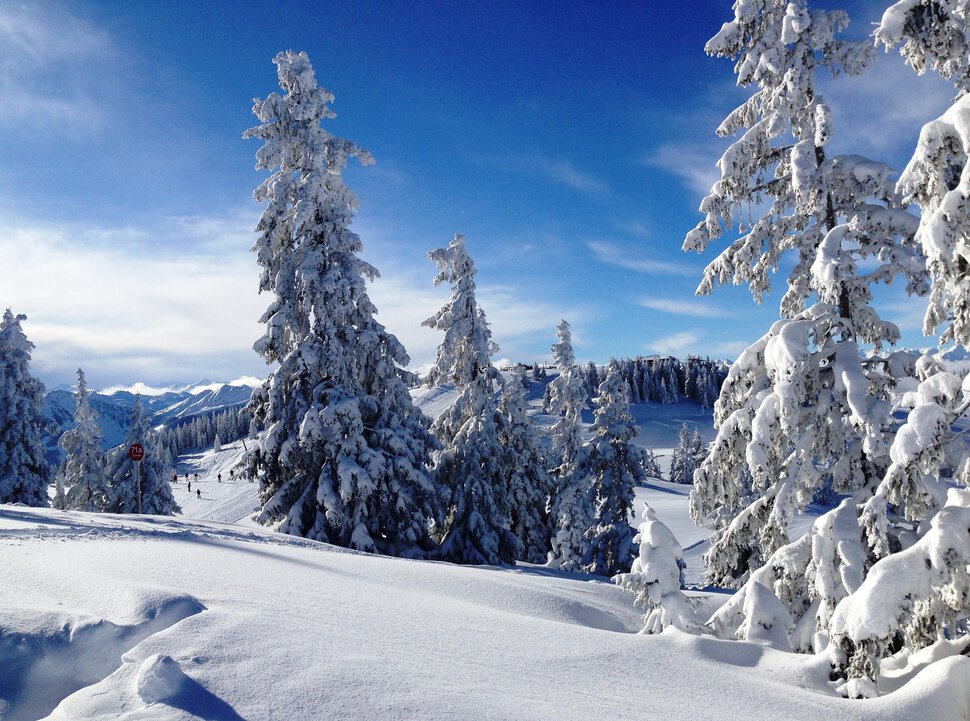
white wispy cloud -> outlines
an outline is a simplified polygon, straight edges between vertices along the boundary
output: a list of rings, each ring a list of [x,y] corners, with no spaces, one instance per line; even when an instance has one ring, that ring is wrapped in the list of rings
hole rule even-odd
[[[697,271],[686,265],[643,257],[637,250],[622,247],[610,242],[593,240],[585,242],[587,247],[598,261],[618,267],[644,273],[651,273],[690,276],[695,275]]]
[[[255,213],[240,210],[220,216],[171,218],[146,226],[101,227],[64,224],[37,224],[0,216],[0,285],[4,290],[4,305],[29,316],[24,329],[35,346],[33,372],[51,384],[72,383],[76,368],[83,367],[94,387],[143,382],[147,388],[208,377],[220,380],[246,374],[264,376],[267,368],[251,347],[264,330],[258,320],[272,299],[257,291],[259,268],[250,250]],[[429,272],[418,272],[383,256],[377,263],[383,275],[369,286],[369,293],[378,310],[377,319],[402,342],[410,354],[412,369],[427,367],[435,357],[442,333],[420,325],[449,300],[450,288],[432,286]],[[555,343],[554,319],[566,317],[579,326],[591,317],[592,310],[552,302],[504,285],[483,285],[478,288],[478,303],[486,312],[494,337],[509,358],[532,358],[537,335],[548,339],[539,348]]]
[[[531,164],[550,180],[557,183],[581,192],[592,195],[605,195],[609,193],[609,189],[605,182],[601,181],[589,174],[579,170],[569,161],[560,159],[556,160],[540,157],[536,157]]]
[[[502,285],[480,285],[475,293],[479,307],[484,311],[494,339],[504,357],[521,360],[536,360],[549,356],[546,347],[555,343],[555,324],[559,318],[568,318],[578,331],[574,335],[574,345],[582,346],[582,325],[591,319],[593,311],[587,308],[573,307],[530,296],[513,287]],[[420,372],[427,369],[434,361],[443,336],[440,331],[424,327],[420,324],[448,302],[451,288],[432,286],[425,275],[382,273],[382,277],[370,285],[369,293],[378,310],[377,319],[405,345],[411,360],[410,367]],[[539,345],[543,350],[537,357],[534,349],[537,336],[547,340]]]
[[[522,357],[513,351],[519,347],[522,340],[532,340],[536,335],[548,337],[548,346],[556,342],[555,326],[562,317],[580,329],[576,335],[577,344],[581,343],[582,336],[581,325],[591,318],[591,310],[587,308],[562,304],[539,298],[532,297],[518,289],[504,285],[485,285],[478,288],[477,297],[480,306],[485,312],[495,339],[507,355],[516,358]]]
[[[552,158],[541,155],[522,157],[478,156],[477,161],[481,164],[534,177],[540,177],[546,180],[593,197],[601,197],[609,195],[609,188],[607,184],[593,175],[577,168],[568,160],[560,158]]]
[[[685,141],[660,145],[643,159],[645,165],[666,170],[682,180],[686,188],[697,197],[698,202],[709,193],[712,186],[721,176],[715,164],[728,146],[726,141],[720,141],[711,133],[712,139]]]
[[[683,357],[695,351],[701,339],[700,333],[693,331],[681,331],[652,340],[645,346],[648,352],[670,355],[679,357]]]
[[[750,344],[743,341],[728,341],[716,344],[709,349],[708,354],[717,358],[725,358],[731,360],[736,359]]]
[[[19,127],[28,123],[33,133],[40,128],[59,133],[76,133],[102,127],[106,122],[103,97],[108,88],[117,85],[124,59],[109,34],[90,21],[74,14],[65,5],[42,3],[0,3],[0,75],[0,127]]]
[[[832,80],[820,75],[820,92],[833,111],[833,132],[832,149],[837,152],[862,154],[902,169],[916,145],[922,125],[940,115],[952,102],[954,93],[952,85],[931,72],[919,76],[903,63],[897,52],[878,53],[874,62],[865,73],[858,77],[840,76]]]
[[[239,227],[238,245],[230,250],[221,236],[210,241],[207,231],[221,224],[228,230],[233,221],[200,221],[196,228],[186,219],[176,219],[153,230],[130,227],[114,228],[27,224],[6,218],[0,224],[0,285],[5,291],[5,303],[29,316],[25,328],[36,347],[34,358],[41,375],[50,375],[59,383],[79,366],[84,367],[95,384],[120,380],[156,382],[190,379],[224,371],[232,378],[242,372],[260,372],[263,364],[250,349],[263,330],[257,321],[270,300],[257,294],[258,269],[248,250],[251,240],[249,228]],[[196,247],[198,254],[173,253],[176,246]]]
[[[616,227],[620,230],[631,235],[643,238],[649,238],[651,234],[649,229],[646,224],[636,220],[625,222],[617,222]]]
[[[928,304],[927,299],[915,298],[899,299],[879,304],[879,314],[886,320],[895,323],[902,333],[912,335],[922,335],[923,324]]]
[[[707,318],[720,318],[729,317],[728,313],[722,309],[700,300],[687,301],[657,298],[644,298],[637,299],[637,304],[643,307],[677,315]]]

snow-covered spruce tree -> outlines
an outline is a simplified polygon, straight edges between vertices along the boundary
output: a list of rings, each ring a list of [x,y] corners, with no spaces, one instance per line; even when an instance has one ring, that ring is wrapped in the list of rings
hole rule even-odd
[[[869,550],[877,560],[860,588],[836,607],[830,626],[830,657],[845,696],[876,696],[883,658],[899,653],[907,654],[930,645],[949,646],[946,654],[966,649],[970,584],[967,569],[970,559],[966,491],[951,489],[945,498],[945,475],[954,474],[967,484],[968,450],[953,426],[970,410],[970,375],[962,378],[945,370],[934,358],[925,355],[918,363],[920,381],[912,408],[890,451],[891,466],[861,514]],[[895,3],[885,13],[875,34],[877,45],[900,46],[902,56],[920,74],[930,67],[954,83],[959,98],[941,117],[923,126],[917,149],[896,186],[902,195],[918,204],[922,213],[916,237],[926,256],[933,286],[923,328],[927,335],[940,331],[940,342],[970,346],[970,312],[967,301],[970,285],[965,274],[968,261],[970,177],[970,50],[970,3],[924,1]]]
[[[34,345],[26,337],[20,324],[27,318],[23,314],[15,315],[7,308],[0,323],[0,503],[20,503],[30,506],[48,506],[48,481],[50,470],[44,458],[41,437],[42,421],[40,413],[45,387],[29,373],[29,365]]]
[[[558,343],[551,346],[554,362],[560,374],[547,385],[548,395],[547,411],[559,416],[551,431],[551,462],[556,466],[551,470],[554,486],[549,505],[549,520],[552,539],[549,563],[567,570],[579,570],[588,544],[586,534],[593,522],[593,509],[589,478],[577,473],[577,456],[582,443],[581,411],[587,400],[586,375],[576,366],[570,327],[567,321],[561,320],[557,328]]]
[[[657,454],[651,449],[644,449],[643,464],[645,474],[647,479],[652,478],[660,479],[662,476]]]
[[[543,378],[543,372],[544,370],[541,363],[537,362],[532,365],[531,372],[531,380],[534,382],[541,382]]]
[[[438,515],[437,490],[428,470],[434,443],[425,418],[413,405],[407,390],[411,375],[401,369],[410,361],[403,347],[374,317],[376,310],[368,296],[365,282],[378,276],[377,270],[359,258],[361,239],[349,229],[357,202],[340,175],[350,157],[370,165],[372,156],[351,142],[335,137],[321,127],[321,121],[333,117],[330,92],[318,86],[307,55],[286,50],[275,57],[282,93],[255,100],[253,111],[261,123],[243,135],[265,141],[257,156],[257,168],[272,173],[254,192],[256,200],[266,202],[254,248],[262,273],[259,288],[276,296],[261,319],[267,330],[253,347],[267,362],[280,364],[254,393],[249,407],[256,425],[266,429],[246,461],[249,473],[259,481],[262,507],[257,519],[284,532],[361,550],[396,555],[422,555],[433,547],[429,526]]]
[[[489,359],[497,350],[485,317],[475,298],[475,267],[466,250],[463,236],[455,235],[448,247],[432,251],[427,255],[438,267],[435,283],[449,282],[453,287],[450,301],[424,324],[445,332],[445,338],[439,347],[436,364],[429,376],[430,384],[448,381],[463,389],[455,403],[434,421],[432,431],[443,447],[436,457],[436,472],[446,500],[444,522],[438,532],[440,557],[457,563],[499,565],[510,565],[523,556],[524,546],[512,529],[512,511],[509,482],[515,460],[501,442],[500,435],[509,433],[506,418],[498,408],[496,389],[502,385],[502,378]]]
[[[144,457],[139,463],[138,473],[141,492],[141,513],[156,515],[173,515],[182,511],[173,496],[169,480],[172,474],[172,470],[158,441],[158,436],[144,410],[140,397],[136,397],[129,423],[129,429],[125,442],[107,453],[106,474],[110,482],[108,512],[119,513],[138,513],[138,483],[136,483],[134,463],[129,457],[128,451],[132,444],[138,443],[144,448]]]
[[[872,305],[872,285],[902,277],[910,294],[926,292],[924,262],[913,240],[917,219],[899,209],[887,166],[856,156],[827,156],[825,147],[832,133],[829,109],[814,87],[816,69],[855,74],[863,70],[873,49],[835,37],[848,23],[842,11],[809,10],[804,2],[771,1],[760,3],[736,2],[734,18],[706,46],[710,54],[737,58],[738,84],[758,87],[750,99],[728,116],[718,134],[742,133],[719,160],[721,176],[700,206],[706,217],[685,239],[684,249],[700,251],[722,234],[746,206],[766,208],[707,268],[698,293],[710,292],[715,282],[746,283],[758,302],[770,288],[770,275],[786,252],[795,256],[781,305],[782,319],[739,356],[729,372],[715,407],[716,441],[697,473],[690,503],[692,517],[717,531],[706,557],[709,583],[735,587],[787,541],[788,520],[810,501],[816,488],[827,482],[839,494],[868,493],[882,475],[893,428],[888,399],[895,380],[888,357],[861,355],[860,344],[880,349],[898,339],[897,327],[880,319]],[[738,481],[747,465],[754,479],[750,495],[742,496]]]
[[[898,2],[888,8],[875,34],[876,42],[889,48],[901,43],[901,55],[921,75],[928,66],[953,83],[959,97],[943,115],[923,126],[916,151],[897,183],[899,192],[920,207],[922,213],[916,237],[926,256],[931,278],[931,296],[924,322],[925,335],[939,333],[941,345],[950,343],[970,348],[970,282],[965,271],[970,258],[970,134],[970,4],[965,0],[942,3],[924,1]],[[914,405],[894,447],[893,465],[867,509],[872,520],[866,531],[877,535],[873,546],[880,557],[887,552],[885,536],[878,500],[884,499],[911,522],[922,521],[943,504],[942,491],[934,487],[943,467],[959,470],[962,482],[967,483],[967,452],[962,444],[953,443],[952,425],[970,408],[970,375],[961,379],[947,372],[933,357],[925,356],[918,363],[921,382]]]
[[[673,449],[672,454],[669,478],[672,482],[683,484],[692,484],[694,472],[703,460],[706,454],[702,439],[696,428],[692,429],[684,422],[678,435],[678,445]]]
[[[577,457],[575,475],[589,480],[594,510],[582,561],[583,570],[590,573],[609,576],[628,571],[634,559],[633,540],[634,533],[630,525],[630,518],[633,508],[635,487],[645,482],[647,476],[644,465],[645,451],[630,442],[637,436],[637,426],[629,410],[629,389],[615,362],[609,365],[605,380],[600,384],[592,428],[593,436],[581,449]]]
[[[667,526],[658,520],[654,511],[648,504],[644,503],[641,523],[634,541],[639,545],[639,555],[634,560],[630,572],[614,576],[615,583],[637,594],[635,604],[647,608],[642,633],[656,634],[671,626],[692,633],[700,633],[703,629],[689,600],[683,592],[683,572],[686,567],[681,546]]]
[[[599,372],[595,364],[590,360],[586,365],[584,371],[586,378],[586,382],[589,396],[592,397],[596,392],[599,386],[600,381]]]
[[[446,413],[448,421],[439,426],[451,439],[437,457],[436,470],[448,501],[438,554],[443,559],[457,563],[487,565],[513,565],[515,560],[524,556],[525,547],[512,529],[512,500],[508,486],[514,460],[499,438],[508,432],[506,419],[497,407],[491,380],[484,375],[467,384],[455,404]],[[458,429],[453,433],[445,427]]]
[[[78,368],[78,386],[74,395],[76,403],[74,418],[75,426],[62,434],[58,444],[66,453],[57,475],[58,488],[63,488],[64,496],[61,508],[100,512],[106,511],[112,501],[101,449],[102,433],[100,425],[90,404],[90,394],[83,371]]]
[[[534,423],[529,415],[522,380],[524,376],[520,370],[505,384],[498,409],[503,417],[503,424],[499,431],[499,442],[509,457],[508,491],[511,509],[511,529],[523,545],[523,551],[520,560],[538,564],[545,564],[550,548],[550,530],[547,516],[549,499],[553,484]]]
[[[475,266],[467,251],[463,234],[456,234],[448,246],[430,251],[427,256],[440,268],[433,281],[436,286],[446,282],[452,285],[451,299],[433,316],[424,321],[421,325],[443,331],[445,336],[438,349],[435,363],[427,375],[428,386],[434,386],[449,382],[459,388],[479,377],[485,370],[481,363],[491,364],[490,357],[499,350],[491,339],[487,324],[478,308],[475,293]]]
[[[908,65],[921,75],[928,69],[932,69],[945,79],[953,83],[959,95],[963,96],[970,88],[970,3],[966,0],[902,0],[889,5],[874,33],[877,46],[882,44],[887,50],[898,45],[900,53]]]

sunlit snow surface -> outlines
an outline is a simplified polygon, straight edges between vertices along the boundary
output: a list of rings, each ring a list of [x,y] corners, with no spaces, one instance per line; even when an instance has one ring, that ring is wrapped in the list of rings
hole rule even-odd
[[[852,702],[833,697],[826,681],[827,668],[817,659],[776,652],[753,644],[692,637],[676,632],[639,636],[640,613],[631,606],[631,594],[608,583],[531,568],[500,570],[367,556],[261,530],[188,519],[81,514],[5,506],[0,509],[0,667],[22,681],[9,690],[3,718],[102,719],[587,719],[959,719],[966,710],[957,707],[955,689],[968,682],[968,659],[958,658],[948,667],[949,679],[937,671],[878,701]],[[88,641],[99,627],[101,644]]]
[[[956,657],[936,663],[899,691],[872,701],[846,701],[833,695],[824,658],[781,653],[755,644],[690,636],[672,629],[658,636],[639,635],[641,612],[632,606],[632,594],[606,581],[524,565],[511,569],[477,568],[364,555],[262,530],[250,520],[257,503],[256,486],[229,472],[242,457],[242,442],[182,457],[175,492],[185,515],[179,518],[100,515],[0,506],[0,719],[210,719],[217,721],[277,719],[525,719],[689,719],[838,719],[955,720],[969,717],[970,658]],[[685,548],[690,576],[698,577],[706,530],[696,528],[687,516],[687,487],[656,481],[637,491],[638,501],[647,500]],[[692,593],[703,612],[714,608],[719,595]],[[448,403],[439,393],[433,403]]]

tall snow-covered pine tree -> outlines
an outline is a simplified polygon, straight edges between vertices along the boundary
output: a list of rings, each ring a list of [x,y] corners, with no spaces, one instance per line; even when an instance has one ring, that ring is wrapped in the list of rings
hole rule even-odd
[[[275,296],[261,319],[267,330],[253,348],[269,363],[280,364],[254,393],[249,407],[256,424],[266,429],[247,461],[249,472],[260,481],[260,521],[284,532],[357,549],[394,555],[422,555],[433,547],[429,528],[438,515],[438,491],[429,473],[430,455],[435,446],[425,418],[413,405],[407,390],[412,375],[402,370],[410,361],[401,343],[374,319],[376,310],[367,293],[365,281],[377,278],[378,270],[358,257],[362,241],[349,227],[358,202],[340,175],[350,157],[368,165],[373,161],[367,151],[322,129],[320,122],[333,117],[331,93],[318,85],[306,54],[286,50],[275,57],[282,93],[255,100],[253,111],[261,123],[243,135],[265,142],[257,154],[257,168],[272,173],[254,192],[254,198],[267,204],[257,226],[254,249],[261,269],[260,289]]]
[[[862,583],[838,604],[831,615],[829,654],[845,696],[877,696],[883,660],[891,656],[910,657],[932,645],[942,653],[927,649],[921,655],[926,659],[967,648],[970,599],[970,493],[952,487],[951,474],[964,486],[970,478],[970,450],[958,430],[970,407],[970,375],[951,373],[934,356],[924,356],[916,363],[920,380],[911,409],[890,450],[890,467],[861,512],[867,550],[876,559]],[[904,59],[920,75],[929,67],[953,83],[958,98],[944,114],[924,125],[914,154],[898,181],[897,190],[922,210],[916,239],[925,254],[931,280],[930,300],[924,320],[924,334],[939,333],[940,343],[970,347],[970,283],[966,270],[970,257],[970,82],[970,2],[907,1],[894,3],[886,10],[875,33],[876,42],[888,48],[898,46]]]
[[[696,521],[712,525],[718,532],[706,556],[709,583],[735,586],[787,542],[788,521],[812,499],[815,489],[828,482],[837,493],[851,494],[874,485],[885,470],[893,428],[889,398],[895,379],[889,356],[864,357],[859,346],[880,348],[899,339],[898,328],[880,318],[872,305],[872,286],[901,277],[912,294],[927,291],[921,255],[913,240],[917,219],[900,209],[887,166],[853,155],[831,156],[825,151],[832,133],[831,112],[816,87],[815,74],[821,69],[854,74],[863,71],[873,49],[837,38],[848,22],[845,12],[809,9],[804,1],[770,0],[761,3],[735,2],[735,15],[706,46],[710,54],[737,58],[738,85],[757,87],[751,97],[728,116],[718,130],[719,135],[741,134],[719,160],[720,178],[700,206],[706,218],[685,238],[684,249],[700,251],[724,233],[749,208],[765,208],[707,268],[698,293],[709,293],[715,283],[746,283],[759,302],[771,287],[770,276],[784,255],[794,256],[781,304],[781,320],[740,355],[730,370],[715,406],[716,437],[709,456],[696,474],[690,512]],[[739,482],[748,467],[754,480],[750,493],[743,495]]]
[[[547,506],[552,489],[552,479],[547,469],[547,461],[533,421],[529,415],[522,380],[525,376],[519,371],[505,384],[499,406],[504,422],[499,431],[499,441],[508,457],[508,490],[510,501],[512,529],[523,545],[522,560],[532,563],[545,564],[550,548],[550,536],[547,515]]]
[[[634,418],[629,412],[629,389],[615,362],[609,365],[605,380],[600,384],[595,402],[596,409],[592,426],[593,438],[583,445],[577,458],[575,476],[589,479],[591,499],[594,509],[582,563],[583,570],[596,574],[610,576],[629,571],[634,558],[633,540],[634,534],[629,522],[634,502],[634,488],[646,481],[645,451],[631,442],[637,436],[637,428]]]
[[[508,450],[502,443],[501,436],[509,434],[508,420],[499,409],[495,393],[503,381],[489,358],[497,350],[483,312],[478,306],[475,294],[475,266],[467,251],[463,236],[455,235],[448,247],[431,251],[428,256],[438,267],[435,285],[446,282],[452,285],[451,299],[424,325],[444,331],[445,338],[439,347],[436,364],[429,375],[429,383],[453,382],[462,391],[455,403],[435,420],[432,430],[444,448],[437,454],[436,472],[447,500],[439,553],[443,559],[466,564],[510,565],[523,556],[524,546],[512,529],[512,512],[509,480],[513,466]]]
[[[559,371],[558,376],[548,384],[547,410],[559,417],[551,430],[552,471],[554,487],[549,506],[549,522],[551,527],[552,543],[549,559],[552,564],[567,570],[577,570],[581,567],[588,544],[587,532],[593,524],[593,509],[589,477],[577,472],[577,459],[582,443],[582,430],[581,413],[588,397],[587,376],[576,366],[570,324],[563,318],[557,327],[558,343],[551,346],[554,362]]]
[[[490,359],[499,349],[491,338],[491,334],[483,314],[477,305],[475,277],[477,273],[473,261],[468,254],[464,236],[456,233],[447,247],[436,249],[428,253],[428,257],[437,265],[439,270],[434,279],[435,286],[448,282],[453,288],[449,301],[433,316],[424,321],[422,325],[444,332],[445,336],[438,348],[436,360],[427,377],[428,385],[433,386],[448,382],[459,388],[475,380],[484,374],[489,375]]]

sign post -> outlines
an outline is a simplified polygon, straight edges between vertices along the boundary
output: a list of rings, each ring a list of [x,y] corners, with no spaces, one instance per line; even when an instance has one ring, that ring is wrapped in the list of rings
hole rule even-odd
[[[128,448],[128,456],[133,461],[135,470],[134,470],[137,492],[137,513],[142,514],[142,500],[140,474],[140,462],[144,456],[144,448],[140,443],[136,442]]]

